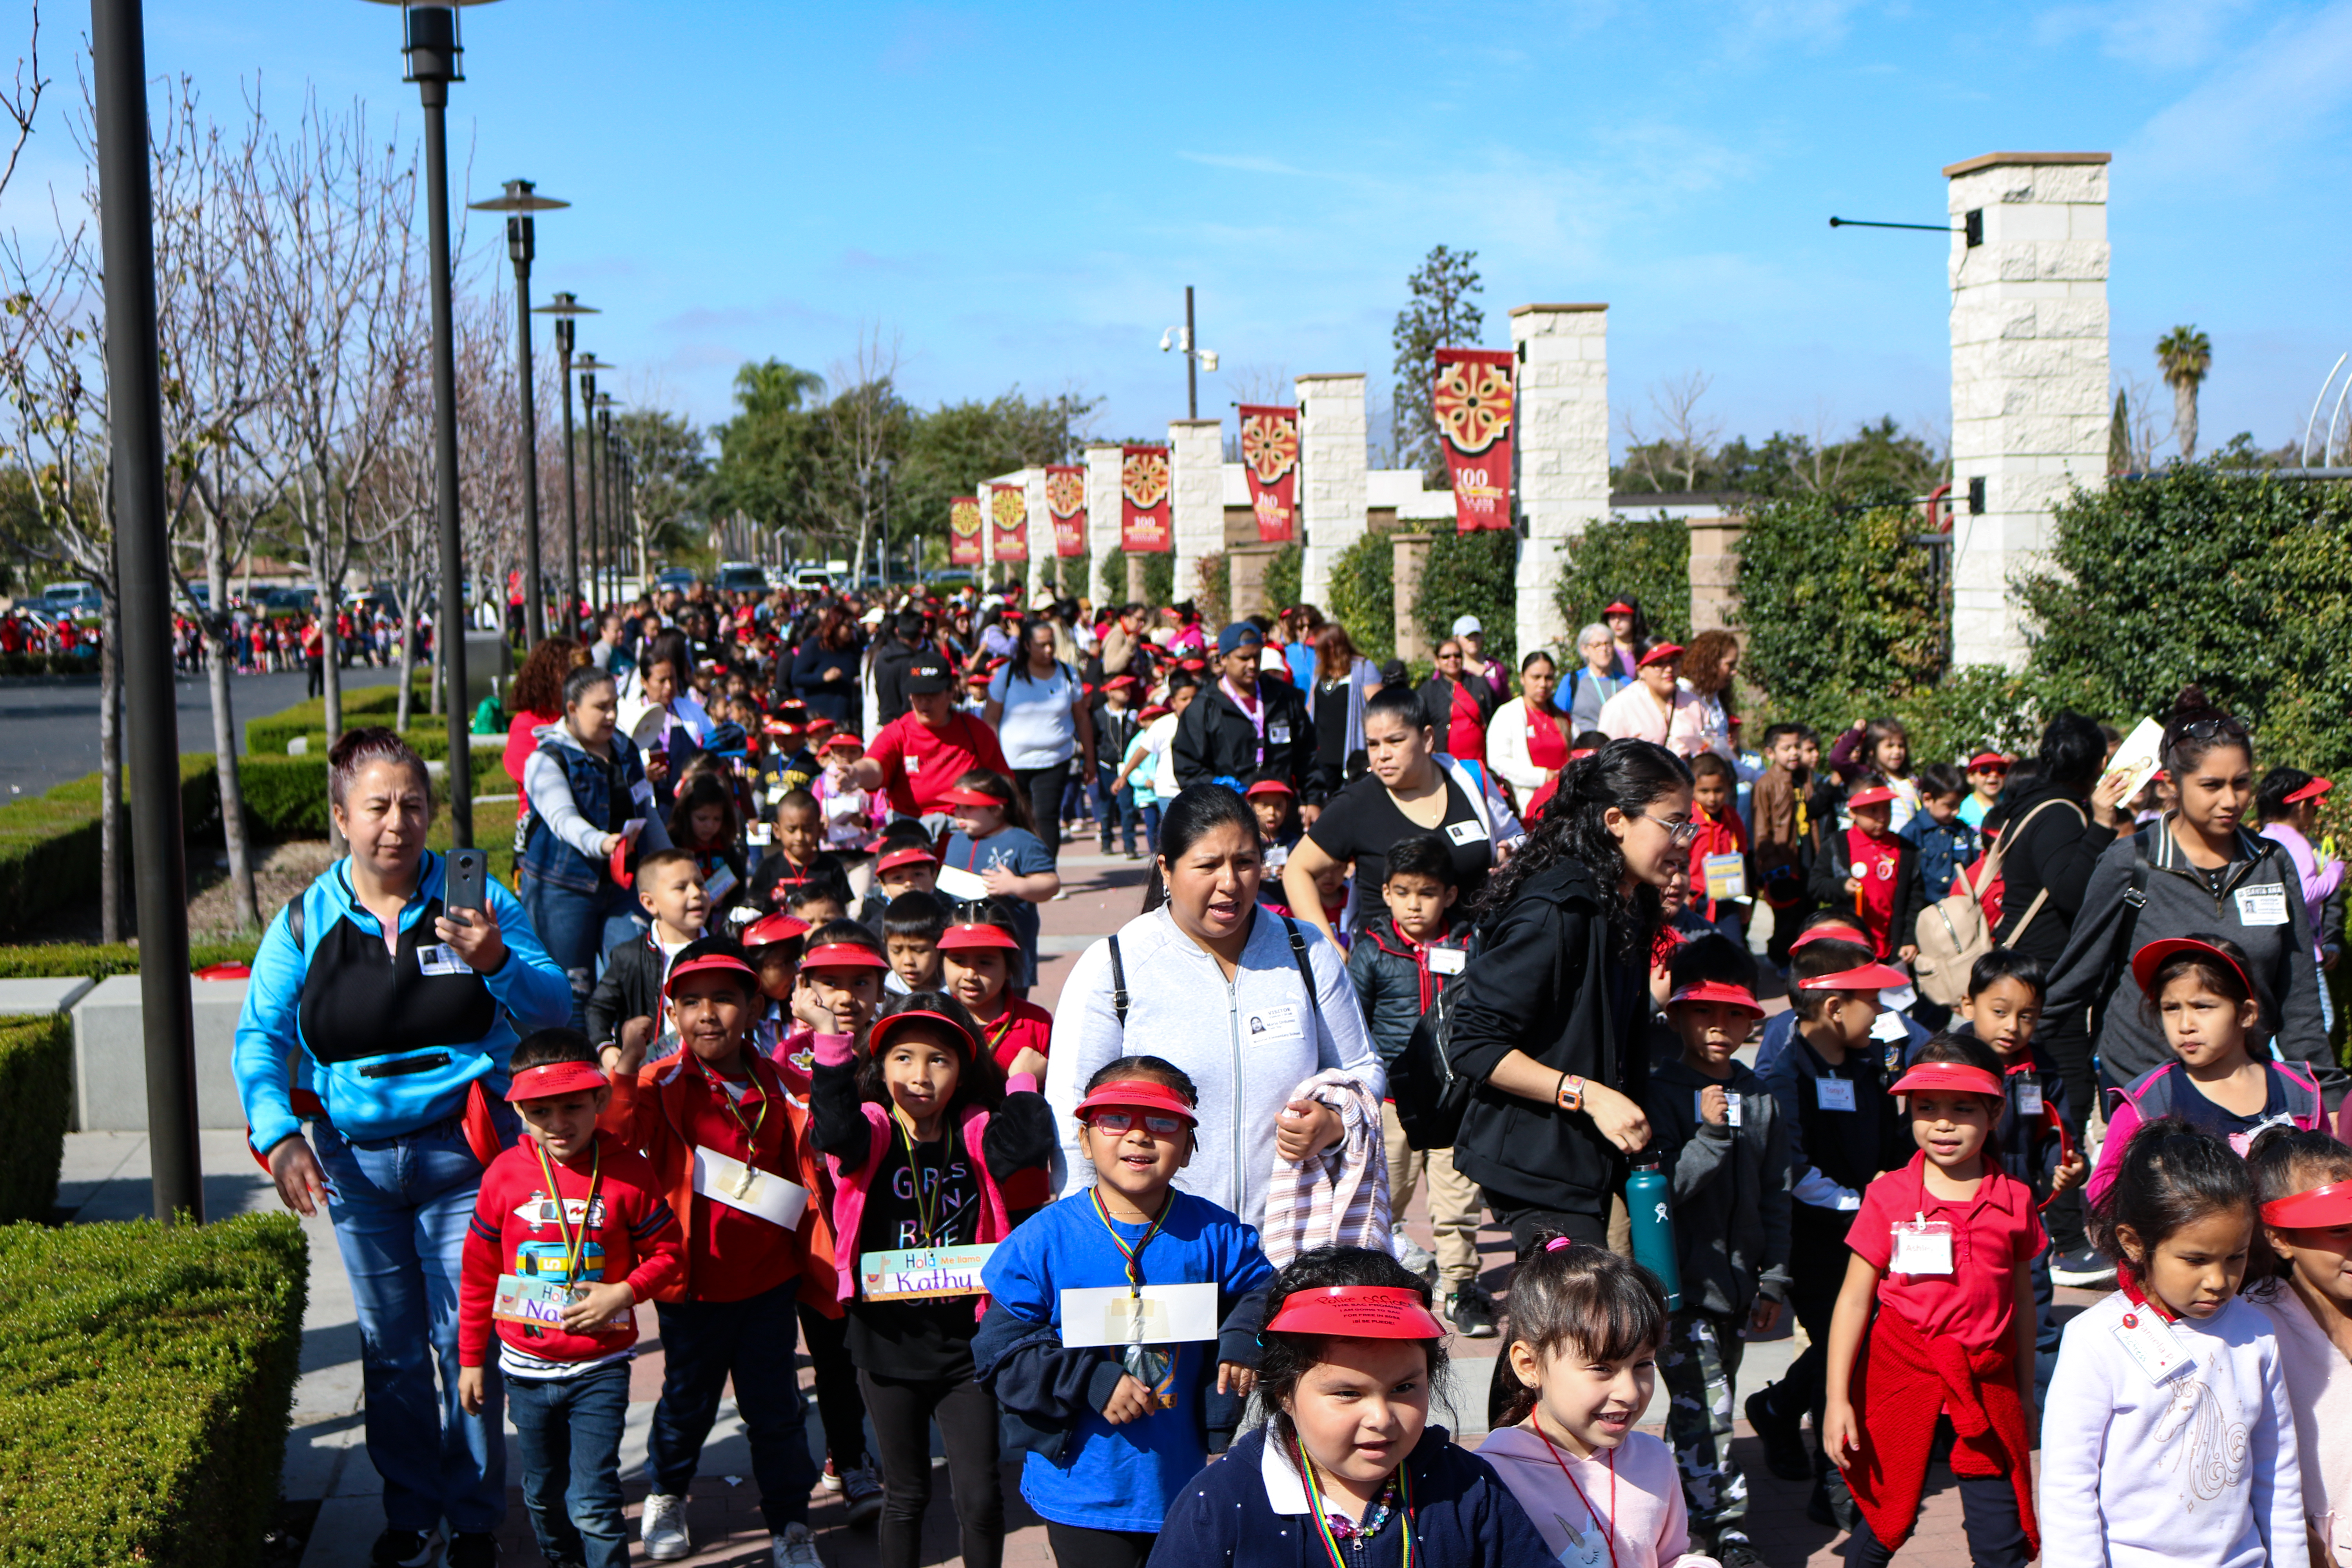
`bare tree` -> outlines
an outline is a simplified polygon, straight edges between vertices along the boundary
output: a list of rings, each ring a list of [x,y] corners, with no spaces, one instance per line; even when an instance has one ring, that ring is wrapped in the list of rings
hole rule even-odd
[[[22,151],[31,134],[39,102],[49,82],[41,74],[39,56],[40,13],[38,0],[29,0],[29,21],[26,51],[17,63],[12,89],[0,93],[0,112],[14,129],[4,165],[0,165],[0,190],[5,190],[12,178]]]
[[[886,342],[881,326],[861,327],[852,360],[834,363],[829,374],[832,384],[844,389],[826,406],[821,416],[831,426],[826,468],[812,496],[815,508],[835,531],[856,534],[855,562],[863,563],[874,526],[878,462],[902,442],[908,413],[894,384],[902,356],[900,333],[892,332]]]
[[[1712,385],[1712,377],[1696,369],[1680,377],[1664,379],[1653,384],[1648,393],[1651,419],[1639,426],[1630,409],[1620,417],[1627,443],[1627,466],[1658,490],[1692,491],[1716,455],[1723,433],[1720,422],[1700,416],[1697,406]]]

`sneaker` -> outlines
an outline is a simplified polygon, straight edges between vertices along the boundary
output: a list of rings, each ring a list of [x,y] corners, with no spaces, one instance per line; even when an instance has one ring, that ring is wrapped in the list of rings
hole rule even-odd
[[[1721,1538],[1713,1554],[1720,1568],[1764,1568],[1764,1560],[1745,1536],[1727,1534]]]
[[[2112,1259],[2087,1246],[2055,1255],[2051,1259],[2050,1270],[2053,1284],[2074,1288],[2100,1288],[2113,1286],[2116,1268]]]
[[[684,1518],[685,1496],[655,1493],[646,1499],[641,1525],[641,1541],[647,1559],[657,1562],[678,1560],[691,1552],[690,1536]]]
[[[1797,1416],[1783,1416],[1771,1403],[1769,1387],[1749,1395],[1744,1403],[1744,1414],[1762,1444],[1768,1470],[1783,1480],[1800,1481],[1811,1479],[1814,1471],[1811,1456],[1803,1443]]]
[[[1392,1229],[1392,1251],[1397,1259],[1409,1273],[1427,1277],[1435,1267],[1434,1255],[1411,1238],[1400,1225]]]
[[[844,1479],[833,1458],[829,1455],[820,1479],[824,1490],[830,1493],[838,1494],[844,1490]]]
[[[1492,1300],[1482,1289],[1473,1283],[1461,1289],[1448,1292],[1445,1298],[1445,1314],[1452,1321],[1457,1332],[1471,1338],[1489,1338],[1496,1336],[1496,1319]]]
[[[447,1568],[496,1568],[499,1556],[499,1544],[491,1533],[484,1531],[468,1532],[460,1531],[453,1534],[446,1556]]]
[[[1860,1518],[1858,1507],[1841,1472],[1832,1467],[1816,1481],[1807,1505],[1807,1518],[1816,1524],[1852,1534]]]
[[[437,1531],[419,1531],[387,1529],[379,1535],[372,1549],[370,1561],[373,1568],[426,1568],[439,1561],[442,1542]]]
[[[843,1488],[847,1506],[847,1520],[853,1525],[867,1524],[878,1518],[884,1505],[884,1491],[876,1470],[870,1467],[854,1467],[843,1476]]]
[[[796,1522],[788,1525],[783,1531],[773,1536],[772,1545],[773,1568],[824,1568],[809,1527],[804,1523]]]

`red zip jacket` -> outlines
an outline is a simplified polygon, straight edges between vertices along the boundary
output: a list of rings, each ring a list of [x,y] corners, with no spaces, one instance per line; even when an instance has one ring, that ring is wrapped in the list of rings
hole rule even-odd
[[[585,1153],[569,1162],[548,1162],[565,1208],[563,1225],[555,1223],[537,1143],[528,1138],[499,1155],[485,1171],[463,1252],[460,1290],[460,1365],[474,1368],[486,1364],[492,1329],[520,1352],[545,1361],[587,1361],[608,1357],[635,1344],[635,1326],[584,1336],[492,1320],[491,1311],[500,1274],[561,1279],[567,1269],[566,1231],[580,1247],[579,1281],[598,1284],[626,1279],[639,1303],[651,1298],[680,1274],[683,1237],[649,1163],[600,1131],[593,1161]],[[595,1173],[595,1203],[589,1205],[592,1166]]]

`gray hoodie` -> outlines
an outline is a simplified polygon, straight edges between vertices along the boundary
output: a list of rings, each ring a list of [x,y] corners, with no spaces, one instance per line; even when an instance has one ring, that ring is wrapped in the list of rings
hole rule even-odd
[[[1654,1135],[1650,1151],[1662,1155],[1673,1194],[1675,1235],[1685,1306],[1717,1315],[1745,1314],[1759,1294],[1785,1301],[1789,1283],[1791,1214],[1790,1139],[1779,1103],[1760,1077],[1735,1060],[1728,1080],[1707,1079],[1677,1058],[1653,1064],[1646,1103]],[[1722,1088],[1739,1103],[1740,1126],[1707,1124],[1697,1113],[1697,1096],[1709,1084]]]

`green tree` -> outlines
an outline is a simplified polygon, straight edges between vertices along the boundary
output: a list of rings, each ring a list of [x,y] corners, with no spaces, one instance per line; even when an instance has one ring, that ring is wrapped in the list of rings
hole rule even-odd
[[[2194,460],[2198,438],[2199,391],[2210,368],[2211,349],[2208,335],[2189,325],[2177,326],[2160,339],[2155,348],[2163,379],[2174,391],[2176,408],[2175,421],[2182,459]]]
[[[1295,540],[1279,547],[1267,561],[1265,578],[1265,595],[1270,608],[1278,609],[1300,605],[1302,596],[1303,565],[1303,547]]]
[[[1926,546],[1911,543],[1922,526],[1909,487],[1883,484],[1842,500],[1820,494],[1785,497],[1754,508],[1738,544],[1739,627],[1747,634],[1743,674],[1783,701],[1816,700],[1824,693],[1870,693],[1874,701],[1931,685],[1944,673],[1950,595],[1929,570]]]
[[[635,458],[634,511],[643,559],[657,560],[674,551],[690,549],[702,543],[698,528],[710,520],[698,509],[711,476],[705,436],[682,416],[660,409],[633,408],[614,418],[615,436],[625,438]]]
[[[734,382],[735,416],[713,427],[719,456],[701,484],[698,509],[705,516],[727,516],[740,510],[764,528],[807,527],[806,494],[815,473],[814,404],[824,392],[824,379],[816,374],[773,359],[741,366]]]
[[[2116,396],[2109,434],[2107,462],[2107,471],[2110,476],[2121,475],[2131,471],[2132,461],[2126,392],[2118,388]]]
[[[890,527],[893,537],[946,535],[949,500],[971,493],[985,479],[1023,468],[1076,460],[1086,437],[1086,427],[1101,400],[1067,393],[1043,399],[1026,399],[1016,387],[992,399],[950,403],[915,417],[907,434],[903,462],[893,470]],[[1031,528],[1052,526],[1050,517],[1032,518]]]
[[[1588,524],[1582,533],[1559,546],[1564,557],[1554,599],[1570,637],[1583,626],[1599,621],[1607,604],[1629,595],[1642,606],[1654,634],[1675,641],[1686,641],[1691,629],[1688,583],[1689,532],[1683,521],[1660,512],[1650,517],[1601,520]],[[1573,662],[1573,648],[1553,649],[1559,658]]]
[[[1415,608],[1424,634],[1433,647],[1449,633],[1454,619],[1465,613],[1475,615],[1482,623],[1486,656],[1509,665],[1516,663],[1516,590],[1517,534],[1507,530],[1485,530],[1466,534],[1442,528],[1433,533]]]
[[[1438,244],[1407,281],[1412,300],[1398,314],[1392,330],[1394,388],[1391,398],[1392,444],[1398,462],[1421,468],[1428,485],[1443,488],[1448,481],[1442,444],[1437,435],[1433,407],[1436,350],[1475,345],[1483,327],[1483,310],[1476,301],[1483,284],[1474,267],[1476,251],[1455,252]]]
[[[1326,614],[1343,626],[1361,655],[1378,663],[1394,658],[1395,636],[1393,567],[1394,548],[1389,532],[1368,531],[1333,555],[1329,570],[1329,601]]]

